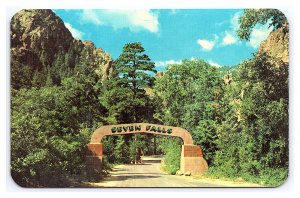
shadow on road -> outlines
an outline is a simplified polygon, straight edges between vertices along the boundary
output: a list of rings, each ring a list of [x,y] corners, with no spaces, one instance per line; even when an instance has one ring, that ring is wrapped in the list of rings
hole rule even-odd
[[[117,175],[119,176],[109,177],[105,180],[110,181],[123,181],[133,179],[143,179],[158,178],[162,176],[153,176],[147,175],[143,174],[145,175],[131,174],[124,174],[124,176],[123,176],[120,174]]]
[[[161,160],[157,159],[159,160],[142,160],[142,164],[140,165],[151,165],[151,163],[161,163]]]

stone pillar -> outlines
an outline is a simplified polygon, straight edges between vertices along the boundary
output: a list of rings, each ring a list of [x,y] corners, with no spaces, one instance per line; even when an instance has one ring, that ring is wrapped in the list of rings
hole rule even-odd
[[[93,178],[97,179],[101,177],[102,163],[103,148],[101,143],[89,143],[91,144],[87,144],[88,151],[87,152],[86,158],[87,170],[87,174],[89,178]]]
[[[189,172],[193,175],[199,175],[203,174],[207,169],[208,171],[208,165],[206,161],[203,157],[202,149],[199,147],[195,145],[182,145],[181,159],[180,170],[183,173]]]

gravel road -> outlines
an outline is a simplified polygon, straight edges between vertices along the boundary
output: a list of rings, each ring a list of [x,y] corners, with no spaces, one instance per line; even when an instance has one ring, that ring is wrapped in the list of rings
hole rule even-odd
[[[163,172],[160,168],[160,158],[153,156],[155,157],[142,157],[142,164],[134,165],[133,164],[121,165],[116,166],[110,173],[111,176],[105,177],[101,182],[97,183],[90,183],[96,187],[244,187],[248,186],[253,187],[257,187],[257,185],[252,185],[243,183],[224,182],[220,180],[214,180],[196,179],[191,176],[186,176],[170,175]]]

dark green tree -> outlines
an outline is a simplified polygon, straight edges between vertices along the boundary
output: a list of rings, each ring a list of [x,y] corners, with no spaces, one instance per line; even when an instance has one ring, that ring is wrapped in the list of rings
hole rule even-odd
[[[13,59],[13,57],[12,56],[10,67],[11,65],[11,84],[12,88],[18,90],[21,88],[30,88],[32,85],[31,80],[33,76],[33,70],[30,66],[26,65],[23,64]]]
[[[130,112],[127,107],[128,105],[127,101],[130,96],[130,92],[129,88],[123,88],[120,86],[118,76],[116,75],[116,71],[114,71],[113,77],[110,79],[104,81],[103,84],[102,94],[98,97],[100,102],[107,110],[103,119],[109,124],[113,124],[131,122],[127,115],[131,113]]]
[[[182,142],[179,138],[175,137],[161,137],[159,147],[165,155],[163,167],[164,170],[173,175],[180,169],[180,164],[181,148]]]
[[[143,52],[145,51],[141,43],[137,42],[131,43],[125,45],[121,54],[114,64],[116,71],[117,75],[117,79],[119,86],[129,91],[126,100],[127,105],[126,106],[127,112],[126,112],[132,122],[138,122],[143,121],[144,115],[138,114],[142,109],[146,107],[149,97],[146,93],[145,88],[153,86],[154,77],[150,74],[156,72],[154,62],[151,62],[150,58]]]
[[[238,73],[232,77],[232,83],[225,86],[225,93],[221,101],[221,109],[224,114],[224,120],[218,125],[216,134],[218,138],[215,142],[217,149],[211,170],[217,169],[218,175],[228,177],[241,177],[247,180],[264,183],[273,186],[277,186],[283,182],[287,176],[288,168],[288,65],[264,54],[254,56],[256,57],[243,63],[237,68]]]
[[[181,64],[169,65],[163,77],[156,79],[154,90],[157,105],[155,117],[164,124],[168,125],[179,126],[184,128],[191,132],[195,143],[201,146],[209,162],[212,160],[215,150],[216,128],[216,124],[220,122],[222,117],[219,107],[219,101],[221,96],[220,83],[220,78],[216,69],[216,68],[201,60],[186,60]]]
[[[270,26],[273,26],[274,29],[277,29],[281,27],[285,27],[285,30],[288,31],[288,27],[287,26],[288,24],[287,19],[284,14],[280,11],[276,9],[245,9],[243,15],[240,19],[240,25],[237,34],[241,39],[245,39],[249,41],[252,30],[256,24],[266,24],[270,19]]]
[[[147,109],[150,102],[149,95],[146,94],[146,88],[152,87],[154,80],[153,74],[157,71],[154,68],[155,64],[150,59],[144,52],[145,50],[140,42],[126,44],[123,48],[123,50],[119,58],[114,63],[115,72],[112,78],[105,83],[104,84],[104,93],[100,100],[108,109],[108,122],[114,122],[125,123],[146,121],[149,116],[145,110]],[[142,140],[136,135],[134,135],[134,140],[128,141],[130,144],[130,155],[135,164],[139,161],[142,147],[140,143]]]
[[[18,91],[12,90],[11,109],[11,173],[13,178],[19,185],[29,187],[51,187],[68,186],[68,175],[81,173],[84,169],[84,158],[86,146],[89,138],[89,130],[86,130],[85,125],[81,123],[77,116],[81,112],[72,103],[69,97],[70,92],[63,91],[60,87],[41,87],[43,88],[22,89]],[[55,176],[55,180],[51,179]]]

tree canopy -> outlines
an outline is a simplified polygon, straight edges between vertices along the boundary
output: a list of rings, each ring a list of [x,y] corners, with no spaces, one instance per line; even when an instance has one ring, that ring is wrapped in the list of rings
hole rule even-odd
[[[269,20],[270,22],[270,26],[274,28],[272,29],[277,29],[283,26],[287,25],[288,21],[284,14],[279,10],[275,9],[246,9],[245,8],[244,13],[240,19],[239,28],[237,31],[237,35],[242,39],[245,39],[249,41],[252,30],[255,26],[257,24],[266,24]],[[288,28],[285,29],[288,31]]]
[[[152,87],[154,80],[153,74],[157,71],[154,70],[154,62],[151,62],[150,58],[143,52],[145,51],[140,42],[136,42],[134,43],[130,43],[125,45],[122,52],[117,60],[113,64],[115,69],[114,73],[113,78],[104,83],[104,88],[105,90],[101,99],[103,103],[108,109],[108,113],[111,117],[111,119],[120,122],[118,123],[140,122],[146,120],[145,111],[151,105],[149,95],[146,94],[146,88]]]

